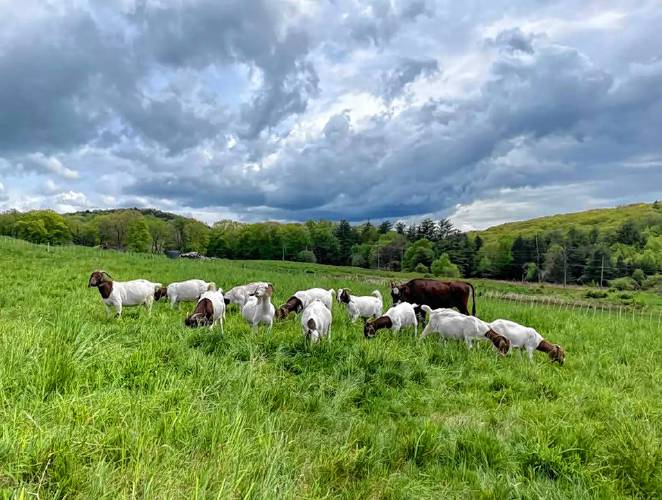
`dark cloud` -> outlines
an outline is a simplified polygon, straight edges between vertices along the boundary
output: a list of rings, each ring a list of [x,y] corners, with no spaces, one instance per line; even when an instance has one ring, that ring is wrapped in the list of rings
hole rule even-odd
[[[396,68],[387,72],[382,76],[383,84],[383,94],[388,99],[392,99],[400,95],[406,85],[412,82],[419,77],[429,75],[439,71],[439,67],[437,61],[433,59],[408,59],[402,59]]]
[[[505,214],[520,213],[525,205],[536,215],[535,192],[557,209],[563,188],[590,204],[662,195],[660,177],[662,158],[662,58],[654,48],[660,14],[644,6],[598,11],[569,0],[553,3],[479,2],[471,9],[459,4],[437,5],[432,1],[341,0],[303,4],[262,0],[196,1],[177,3],[129,2],[124,10],[67,3],[57,8],[31,3],[5,17],[0,6],[0,162],[2,206],[20,202],[22,192],[38,197],[26,178],[57,179],[58,193],[42,199],[44,206],[151,204],[171,210],[234,213],[239,218],[348,218],[354,220],[415,217],[430,213],[454,213],[457,206],[494,208],[501,202]],[[526,204],[508,201],[507,196],[526,196]],[[493,212],[483,220],[498,220]]]

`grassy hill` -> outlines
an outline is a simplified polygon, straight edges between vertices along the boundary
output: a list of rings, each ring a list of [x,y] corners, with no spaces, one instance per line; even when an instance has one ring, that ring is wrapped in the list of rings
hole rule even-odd
[[[420,343],[411,332],[382,333],[370,342],[363,338],[360,324],[351,324],[339,304],[333,307],[333,341],[307,347],[296,317],[275,324],[272,332],[253,333],[236,310],[228,311],[225,332],[185,329],[182,320],[191,305],[174,310],[164,303],[155,304],[152,314],[131,307],[120,320],[106,317],[97,290],[85,287],[91,269],[104,268],[118,279],[143,277],[164,282],[194,277],[213,280],[224,288],[249,280],[266,279],[275,284],[275,303],[283,302],[294,290],[315,286],[332,287],[349,286],[359,295],[378,287],[388,297],[387,274],[288,263],[170,260],[160,256],[123,253],[72,246],[50,248],[0,238],[0,478],[0,497],[165,498],[595,498],[656,497],[662,489],[662,429],[659,417],[662,339],[648,316],[613,316],[478,297],[478,311],[483,319],[509,318],[532,326],[567,350],[565,366],[551,365],[541,352],[532,363],[518,353],[500,359],[485,342],[469,351],[463,343],[429,338]]]
[[[491,227],[482,231],[477,231],[472,234],[479,234],[484,240],[489,241],[505,237],[530,236],[558,229],[565,232],[572,226],[587,231],[596,226],[603,232],[614,231],[628,219],[633,219],[646,225],[647,221],[659,221],[662,216],[662,203],[657,208],[651,203],[639,203],[613,208],[596,209],[580,212],[548,216],[522,221],[507,223]]]

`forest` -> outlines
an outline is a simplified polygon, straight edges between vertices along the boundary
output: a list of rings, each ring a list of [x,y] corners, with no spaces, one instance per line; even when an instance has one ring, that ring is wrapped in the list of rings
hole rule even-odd
[[[656,202],[581,213],[555,216],[499,226],[487,230],[467,233],[459,231],[449,219],[433,220],[429,218],[407,225],[403,221],[351,224],[347,221],[310,220],[303,223],[281,223],[277,222],[245,223],[223,220],[209,226],[197,220],[153,209],[125,209],[61,214],[48,210],[24,212],[8,211],[0,214],[0,234],[42,244],[59,245],[71,244],[134,252],[162,253],[167,250],[198,253],[210,257],[236,259],[286,260],[393,270],[412,271],[442,277],[479,277],[508,280],[568,284],[592,284],[627,289],[659,287],[662,268],[662,204]]]

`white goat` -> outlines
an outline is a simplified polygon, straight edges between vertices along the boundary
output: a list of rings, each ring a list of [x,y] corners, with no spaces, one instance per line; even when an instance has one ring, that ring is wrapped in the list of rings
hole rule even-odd
[[[415,337],[417,334],[418,321],[414,310],[418,305],[405,302],[401,302],[392,307],[382,316],[372,321],[367,322],[364,326],[364,337],[375,337],[377,329],[388,328],[396,332],[402,329],[413,325]]]
[[[442,337],[455,339],[464,341],[470,350],[474,340],[490,340],[498,351],[503,355],[509,351],[510,344],[508,340],[492,331],[489,324],[474,316],[467,316],[452,309],[444,308],[432,309],[426,305],[421,305],[422,310],[429,314],[429,320],[421,335],[421,340],[431,333],[438,333]]]
[[[304,309],[314,300],[320,300],[331,312],[332,308],[333,297],[335,290],[331,289],[327,290],[320,288],[313,288],[305,290],[297,291],[294,295],[289,298],[288,301],[279,308],[276,313],[276,318],[280,320],[284,319],[292,312],[298,313]]]
[[[312,343],[316,343],[323,337],[328,336],[330,343],[331,339],[331,329],[332,317],[331,312],[327,306],[322,301],[315,299],[310,302],[304,309],[301,318],[301,322],[304,338],[309,339]]]
[[[150,315],[154,297],[155,291],[161,287],[161,284],[142,279],[133,280],[124,282],[114,281],[110,275],[104,271],[96,271],[91,274],[88,283],[88,287],[97,287],[99,291],[107,313],[111,306],[115,309],[117,317],[121,316],[122,308],[132,306],[144,305]]]
[[[275,313],[275,308],[271,302],[271,297],[273,293],[273,288],[271,284],[266,284],[258,287],[248,298],[241,310],[242,315],[252,327],[252,331],[257,331],[259,323],[267,324],[270,332],[271,330]]]
[[[204,292],[217,290],[214,282],[208,282],[198,279],[191,279],[184,281],[171,283],[165,287],[160,287],[155,293],[154,297],[156,301],[160,300],[162,297],[166,297],[170,302],[172,309],[180,302],[187,301],[197,301]]]
[[[224,295],[226,304],[236,304],[241,309],[249,298],[259,287],[267,286],[270,284],[266,282],[254,282],[236,286],[227,291]]]
[[[191,327],[208,326],[211,330],[217,322],[221,327],[221,333],[225,333],[223,324],[225,317],[225,304],[222,290],[204,292],[200,297],[192,314],[185,319],[185,325]]]
[[[382,315],[383,309],[383,301],[381,293],[377,290],[373,291],[371,296],[355,296],[350,294],[350,289],[338,289],[337,299],[339,303],[344,304],[353,323],[360,317],[365,318],[378,317]]]
[[[499,319],[489,323],[492,330],[509,340],[512,347],[522,348],[526,349],[530,361],[533,361],[533,351],[538,350],[548,353],[550,360],[554,362],[564,363],[565,356],[565,352],[563,348],[557,344],[552,344],[546,340],[533,328],[524,326],[512,321]]]

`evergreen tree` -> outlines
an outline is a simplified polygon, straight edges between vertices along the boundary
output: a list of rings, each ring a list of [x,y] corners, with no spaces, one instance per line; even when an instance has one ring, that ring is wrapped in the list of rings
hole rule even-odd
[[[403,235],[405,235],[406,230],[406,226],[403,221],[398,221],[395,225],[395,230],[398,234]]]
[[[434,221],[429,218],[425,218],[420,223],[417,228],[417,239],[422,239],[424,238],[430,241],[436,241],[438,238],[436,225]]]
[[[347,265],[351,264],[352,247],[356,242],[356,237],[351,226],[347,220],[342,219],[336,227],[334,233],[335,236],[338,241],[338,256],[339,262],[343,265]]]
[[[412,242],[416,241],[418,232],[417,226],[416,225],[412,223],[407,229],[406,234],[408,241]]]
[[[378,231],[381,234],[385,234],[392,230],[393,225],[391,221],[387,220],[382,222],[379,226]]]

